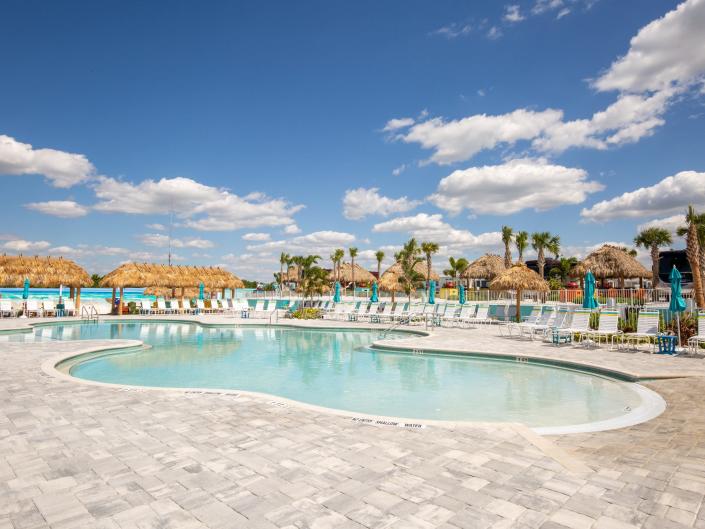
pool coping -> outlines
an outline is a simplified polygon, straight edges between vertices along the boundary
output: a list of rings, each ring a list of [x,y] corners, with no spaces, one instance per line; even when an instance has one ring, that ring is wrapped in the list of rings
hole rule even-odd
[[[479,424],[490,424],[497,425],[518,424],[535,435],[560,435],[611,430],[639,424],[659,416],[666,408],[666,402],[659,394],[633,381],[617,379],[621,382],[629,382],[633,390],[643,399],[640,406],[624,415],[603,421],[555,427],[530,427],[521,423],[498,422],[484,423],[473,421],[454,421],[427,419],[418,419],[361,413],[316,405],[272,394],[242,390],[229,390],[209,388],[155,387],[101,382],[75,377],[61,370],[58,366],[72,359],[105,351],[124,349],[141,348],[145,346],[141,340],[118,340],[118,344],[104,346],[88,351],[65,353],[49,359],[42,363],[42,369],[46,374],[70,381],[107,387],[137,390],[162,390],[185,393],[240,394],[277,401],[311,410],[350,418],[356,420],[381,424],[393,423],[400,426],[417,427],[421,424],[454,429]],[[248,324],[241,326],[215,323],[204,325],[199,321],[177,320],[130,320],[114,319],[110,322],[126,322],[168,323],[175,322],[194,323],[207,327],[251,327],[256,326],[316,330],[380,330],[373,327],[358,327],[350,328],[330,326],[312,327],[281,324]],[[448,354],[492,358],[502,360],[512,359],[514,355],[498,354],[469,353],[460,351],[448,351],[424,349],[433,354]],[[556,367],[584,371],[578,363],[569,362],[569,366],[557,362],[553,359],[534,357],[530,355],[516,355],[522,358],[529,358]],[[400,346],[391,347],[387,344],[375,345],[381,342],[373,342],[372,347],[402,353],[423,354],[412,348]],[[603,370],[594,374],[614,379],[616,378]],[[431,337],[432,333],[416,330],[416,334]],[[53,322],[48,322],[43,326],[51,326]],[[399,330],[409,334],[414,334],[405,330]]]

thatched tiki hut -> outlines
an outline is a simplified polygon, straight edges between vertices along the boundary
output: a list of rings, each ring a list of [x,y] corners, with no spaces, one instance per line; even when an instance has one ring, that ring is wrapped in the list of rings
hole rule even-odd
[[[395,292],[404,292],[404,287],[399,281],[399,279],[402,274],[402,269],[400,263],[395,263],[384,272],[381,277],[378,284],[381,290],[391,292],[393,302]],[[440,279],[439,275],[432,269],[429,277],[426,261],[420,261],[414,268],[416,272],[423,276],[423,281],[439,281]]]
[[[472,262],[460,277],[467,279],[483,279],[490,281],[501,274],[506,270],[504,259],[498,255],[492,254],[485,254]]]
[[[521,321],[521,298],[522,292],[528,290],[532,291],[547,292],[549,291],[548,283],[535,272],[522,263],[518,263],[505,271],[491,281],[490,286],[491,290],[512,290],[516,291],[516,317],[517,321]]]
[[[354,266],[354,277],[356,284],[372,284],[376,279],[374,275],[356,263]],[[339,270],[339,279],[343,284],[348,283],[352,283],[353,279],[353,266],[349,263],[341,263]],[[331,271],[328,277],[332,281],[336,281],[337,274]]]
[[[212,292],[218,290],[242,288],[244,284],[237,276],[218,267],[205,267],[173,265],[126,263],[104,276],[100,286],[113,288],[112,298],[114,307],[117,289],[119,289],[119,300],[118,314],[122,313],[125,287],[164,287],[173,291],[177,288],[181,289],[181,298],[185,296],[187,288],[199,288],[200,284],[204,283],[204,289]]]
[[[636,259],[627,253],[624,249],[610,245],[603,245],[602,247],[588,255],[583,261],[579,263],[571,269],[571,275],[583,277],[588,271],[592,271],[596,278],[600,279],[604,286],[604,279],[618,279],[620,288],[624,288],[624,283],[625,279],[637,278],[641,279],[652,277],[652,273],[648,270]]]
[[[60,257],[42,257],[10,256],[2,255],[0,259],[0,286],[18,288],[23,287],[25,279],[29,279],[30,287],[47,288],[56,288],[67,285],[70,289],[70,297],[75,299],[75,308],[80,310],[80,303],[81,287],[91,285],[92,282],[87,272],[80,266],[71,260]]]

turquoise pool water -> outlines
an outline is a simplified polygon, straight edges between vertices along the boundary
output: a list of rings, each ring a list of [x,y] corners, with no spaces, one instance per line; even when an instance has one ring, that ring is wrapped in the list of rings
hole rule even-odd
[[[596,375],[556,367],[485,358],[450,355],[399,353],[370,349],[369,345],[379,338],[379,331],[308,330],[277,328],[204,328],[197,325],[172,323],[102,323],[40,327],[35,332],[38,339],[128,338],[141,340],[153,347],[142,350],[97,355],[79,361],[69,369],[73,376],[96,381],[147,386],[231,389],[260,392],[326,407],[369,414],[421,419],[521,422],[534,427],[563,426],[606,420],[621,416],[640,405],[641,398],[628,383]],[[389,338],[409,335],[398,334]]]

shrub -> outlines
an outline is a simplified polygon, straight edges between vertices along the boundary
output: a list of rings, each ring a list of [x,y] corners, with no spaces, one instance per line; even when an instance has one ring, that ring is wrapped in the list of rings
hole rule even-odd
[[[296,310],[292,314],[292,318],[299,319],[305,319],[303,320],[312,319],[319,319],[321,316],[321,310],[312,308],[304,308]]]

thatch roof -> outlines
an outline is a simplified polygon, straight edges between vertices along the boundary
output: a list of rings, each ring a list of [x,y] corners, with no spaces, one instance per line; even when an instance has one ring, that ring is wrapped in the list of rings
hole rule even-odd
[[[377,280],[374,275],[356,263],[354,266],[354,277],[356,284],[372,283]],[[350,263],[341,263],[340,268],[340,281],[344,283],[348,283],[352,282],[353,278],[352,272],[353,268]],[[336,274],[331,271],[328,278],[333,282],[336,278]]]
[[[492,280],[506,270],[505,266],[504,259],[498,255],[492,254],[485,254],[471,263],[460,277],[474,279],[483,279]]]
[[[515,290],[520,291],[529,290],[545,292],[549,292],[549,287],[547,282],[539,276],[539,274],[530,269],[523,263],[519,263],[506,270],[496,277],[490,284],[490,289],[497,290]]]
[[[144,295],[151,295],[159,297],[166,297],[170,298],[172,294],[172,288],[168,287],[148,287],[143,291]],[[184,296],[188,298],[196,298],[199,294],[199,289],[195,287],[189,287],[184,289]],[[180,298],[181,294],[181,289],[177,288],[175,291],[175,296]],[[211,292],[207,289],[205,289],[206,294],[207,293]],[[214,290],[219,291],[219,288]]]
[[[171,288],[188,287],[198,287],[202,282],[207,289],[241,288],[245,285],[237,276],[219,267],[173,266],[154,264],[125,263],[105,276],[100,283],[102,287],[167,287]]]
[[[425,260],[420,262],[414,267],[417,272],[422,275],[424,280],[429,280],[439,281],[440,279],[439,275],[432,269],[431,271],[430,278],[427,275],[427,265]],[[382,277],[390,273],[398,275],[402,274],[401,273],[401,267],[400,263],[395,263],[383,273]]]
[[[624,279],[633,278],[652,278],[652,273],[648,270],[636,259],[621,248],[610,245],[603,245],[602,247],[588,255],[583,261],[574,266],[571,271],[571,275],[576,276],[581,276],[590,271],[598,278],[620,278]]]
[[[41,288],[56,288],[62,285],[73,287],[89,286],[92,282],[86,271],[72,260],[56,257],[44,257],[10,256],[2,255],[0,259],[0,286],[7,287],[23,287],[25,279],[29,279],[31,286]]]
[[[402,292],[404,290],[403,286],[399,282],[399,275],[388,271],[381,275],[382,276],[378,284],[380,290],[391,292],[392,291]]]
[[[284,282],[298,282],[299,279],[298,274],[298,265],[290,265],[287,270],[285,267],[283,274],[283,278],[282,278]]]

